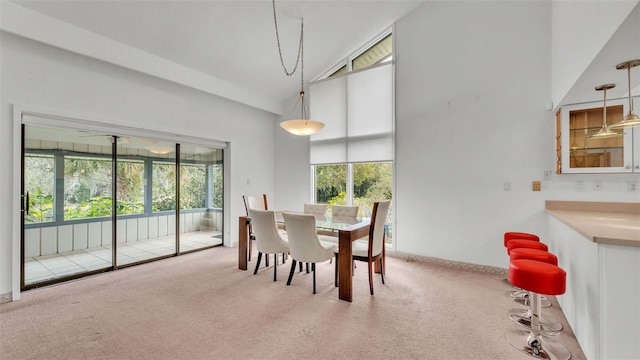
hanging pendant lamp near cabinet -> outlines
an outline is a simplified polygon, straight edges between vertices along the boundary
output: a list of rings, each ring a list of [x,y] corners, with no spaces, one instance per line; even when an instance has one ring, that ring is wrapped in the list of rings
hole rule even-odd
[[[597,132],[593,134],[588,135],[587,138],[594,138],[599,139],[610,138],[624,135],[622,132],[617,132],[610,129],[607,125],[607,112],[606,93],[608,89],[612,89],[617,85],[613,84],[605,84],[596,87],[595,90],[598,91],[603,91],[604,96],[603,113],[603,121],[602,128]]]
[[[272,0],[275,30],[279,54],[281,64],[286,75],[289,76],[294,75],[300,63],[301,83],[301,88],[298,99],[293,109],[294,111],[300,103],[300,118],[283,121],[279,125],[286,131],[295,135],[304,136],[314,134],[326,125],[321,122],[309,119],[308,111],[308,107],[306,103],[304,88],[304,19],[301,19],[301,27],[298,53],[295,65],[292,71],[288,71],[284,63],[280,42],[276,12],[275,0]]]
[[[638,66],[640,66],[640,59],[636,59],[638,60],[633,60],[624,62],[617,65],[616,68],[617,70],[627,69],[628,81],[629,113],[619,122],[613,124],[609,126],[609,129],[618,129],[626,127],[631,127],[640,125],[640,117],[633,113],[633,106],[631,88],[631,68]]]

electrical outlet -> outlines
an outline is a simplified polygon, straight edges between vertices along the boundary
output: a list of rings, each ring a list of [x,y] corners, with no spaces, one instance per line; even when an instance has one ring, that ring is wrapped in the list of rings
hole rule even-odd
[[[546,181],[550,180],[552,175],[552,171],[544,171],[544,180]]]
[[[505,182],[504,181],[503,186],[504,191],[511,191],[511,182]]]
[[[593,184],[593,191],[600,191],[602,187],[602,182],[600,181],[594,181]]]
[[[584,191],[584,181],[576,181],[576,191],[580,192]]]
[[[638,182],[636,181],[628,181],[627,184],[627,188],[628,192],[632,192],[637,193],[638,191]]]

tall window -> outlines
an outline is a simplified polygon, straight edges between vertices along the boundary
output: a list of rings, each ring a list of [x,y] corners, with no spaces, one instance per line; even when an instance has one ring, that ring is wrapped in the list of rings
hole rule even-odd
[[[310,163],[313,167],[314,177],[315,201],[319,203],[327,203],[330,207],[336,204],[358,205],[360,217],[370,217],[374,202],[391,199],[393,186],[393,123],[394,119],[393,98],[393,64],[387,61],[392,59],[392,34],[388,33],[376,40],[369,46],[349,57],[345,65],[339,67],[325,79],[312,83],[310,87],[311,116],[325,122],[325,129],[310,136]],[[387,243],[392,241],[392,223],[390,210],[386,225]]]

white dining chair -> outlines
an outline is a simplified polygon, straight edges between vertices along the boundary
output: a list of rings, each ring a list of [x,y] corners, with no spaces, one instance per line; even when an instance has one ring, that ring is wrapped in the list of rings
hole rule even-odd
[[[258,255],[254,275],[257,274],[263,253],[268,258],[269,254],[274,254],[274,281],[277,281],[277,267],[278,265],[277,254],[283,254],[283,265],[285,262],[285,254],[289,252],[289,244],[287,240],[283,239],[282,234],[277,230],[275,211],[250,209],[249,212],[255,238]]]
[[[385,267],[383,254],[385,237],[385,223],[390,203],[389,199],[388,201],[375,202],[374,205],[370,225],[369,238],[367,242],[361,241],[354,241],[352,244],[352,257],[353,261],[362,261],[368,263],[369,282],[370,292],[372,296],[374,294],[373,285],[373,265],[377,260],[380,264],[382,282],[384,285],[384,275]],[[336,260],[335,269],[336,273],[335,280],[335,286],[338,287],[338,262],[339,252],[335,249]]]
[[[258,195],[244,195],[242,196],[245,209],[246,215],[250,217],[249,212],[251,209],[262,210],[268,210],[267,198],[266,194],[262,194]],[[255,236],[253,234],[253,226],[249,224],[249,241],[255,240]],[[253,246],[250,241],[248,249],[248,261],[251,261],[252,257],[252,250]],[[268,257],[266,260],[266,265],[269,266]]]
[[[334,252],[337,248],[335,244],[321,243],[316,232],[315,216],[310,214],[305,214],[283,213],[284,221],[287,228],[290,252],[292,259],[292,263],[287,285],[290,285],[294,274],[297,262],[304,262],[311,265],[311,269],[313,274],[313,293],[316,294],[316,278],[315,267],[316,263],[325,261],[333,258]]]
[[[337,222],[348,223],[353,224],[357,222],[358,206],[338,205],[333,205],[331,209],[331,222]]]
[[[305,203],[303,209],[303,213],[308,214],[313,214],[316,218],[318,220],[325,220],[328,206],[327,204],[317,204]]]

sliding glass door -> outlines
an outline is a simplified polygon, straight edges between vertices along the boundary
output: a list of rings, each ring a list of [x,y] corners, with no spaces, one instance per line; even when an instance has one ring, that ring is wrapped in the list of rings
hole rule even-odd
[[[111,220],[113,196],[112,191],[112,136],[91,132],[36,126],[24,126],[23,177],[24,194],[23,277],[24,286],[50,282],[63,278],[90,272],[112,269],[113,261],[111,249]]]
[[[176,179],[175,175],[176,161],[176,144],[170,142],[141,137],[118,137],[116,176],[115,186],[117,190],[117,211],[116,266],[130,265],[176,254]]]
[[[193,251],[203,248],[222,244],[222,158],[224,152],[220,149],[188,144],[180,144],[180,224],[179,249],[181,253]]]
[[[222,241],[223,211],[222,207],[223,149],[143,137],[119,136],[88,131],[36,125],[23,125],[23,176],[24,214],[22,244],[23,257],[22,288],[25,289],[62,281],[77,277],[220,245]]]

